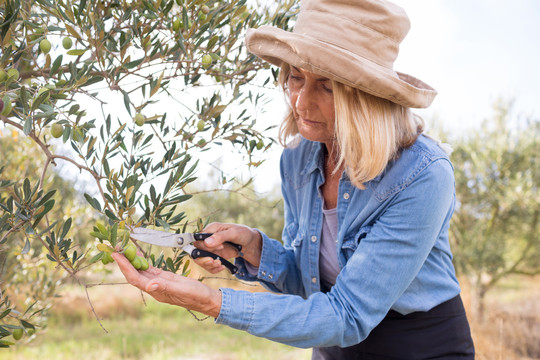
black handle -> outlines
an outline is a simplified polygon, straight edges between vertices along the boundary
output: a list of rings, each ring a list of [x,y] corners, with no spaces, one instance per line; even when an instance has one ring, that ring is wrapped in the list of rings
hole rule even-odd
[[[191,257],[194,259],[202,257],[210,257],[214,259],[219,259],[224,266],[232,273],[230,274],[235,274],[238,270],[238,268],[233,264],[227,260],[220,256],[216,254],[204,250],[198,249],[192,250]]]
[[[194,233],[194,239],[198,241],[200,241],[204,240],[209,237],[213,235],[213,233]],[[228,241],[224,243],[232,246],[240,253],[241,253],[242,247],[242,245],[236,244]]]

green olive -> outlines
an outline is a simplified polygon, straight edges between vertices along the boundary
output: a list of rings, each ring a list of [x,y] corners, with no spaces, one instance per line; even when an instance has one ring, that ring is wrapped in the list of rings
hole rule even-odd
[[[144,125],[146,121],[146,117],[142,114],[141,113],[137,113],[133,119],[137,126],[142,126]]]
[[[18,79],[20,75],[18,70],[14,68],[12,68],[8,70],[7,73],[8,78],[15,79],[13,80],[18,80]]]
[[[140,270],[144,270],[143,271],[148,269],[149,268],[149,264],[147,260],[143,257],[139,257],[141,262],[141,265]]]
[[[45,39],[44,39],[40,41],[39,47],[41,51],[45,54],[46,54],[50,51],[51,47],[51,44],[49,40]]]
[[[102,256],[101,260],[104,265],[106,265],[110,263],[114,262],[114,260],[110,252],[103,252],[103,256]]]
[[[212,56],[208,54],[207,54],[203,56],[201,61],[202,67],[206,69],[210,67],[212,63]]]
[[[135,269],[140,270],[142,267],[142,262],[141,260],[142,258],[138,256],[136,256],[131,262],[132,265]]]
[[[23,334],[23,330],[22,328],[18,328],[13,330],[12,335],[15,340],[20,340],[22,338]]]
[[[181,19],[177,18],[173,21],[172,27],[175,32],[178,32],[180,29],[182,25]]]
[[[129,243],[124,250],[124,255],[129,261],[133,261],[136,258],[137,254],[137,249],[133,243]]]
[[[63,135],[63,131],[64,129],[63,125],[59,123],[56,123],[51,126],[51,135],[55,138],[59,138]]]
[[[11,112],[12,108],[11,100],[8,96],[4,96],[3,101],[3,109],[0,114],[4,116],[8,116]]]
[[[72,139],[77,142],[81,142],[84,141],[84,136],[83,131],[81,128],[75,127],[72,130]]]
[[[256,145],[256,147],[259,151],[260,150],[264,147],[264,144],[262,140],[259,140]]]
[[[67,50],[71,48],[73,44],[72,39],[69,37],[65,37],[62,41],[63,48]]]
[[[203,120],[199,120],[197,124],[197,127],[199,131],[203,131],[205,126],[205,121]]]

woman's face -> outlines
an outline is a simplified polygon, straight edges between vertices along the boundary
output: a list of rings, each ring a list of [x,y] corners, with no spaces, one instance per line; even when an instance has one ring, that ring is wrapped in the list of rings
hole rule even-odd
[[[293,112],[300,134],[305,138],[312,141],[323,142],[329,149],[334,140],[335,124],[335,113],[332,80],[292,66],[287,84],[289,97]]]

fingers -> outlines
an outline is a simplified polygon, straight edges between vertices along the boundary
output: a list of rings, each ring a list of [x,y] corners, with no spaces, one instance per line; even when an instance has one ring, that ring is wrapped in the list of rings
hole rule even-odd
[[[225,270],[225,265],[224,267],[219,259],[213,259],[210,257],[204,257],[200,258],[194,259],[194,262],[198,265],[202,267],[207,271],[213,274],[215,274]]]
[[[142,290],[145,290],[148,279],[136,270],[129,261],[124,255],[116,252],[113,252],[112,256],[126,279],[130,284]]]

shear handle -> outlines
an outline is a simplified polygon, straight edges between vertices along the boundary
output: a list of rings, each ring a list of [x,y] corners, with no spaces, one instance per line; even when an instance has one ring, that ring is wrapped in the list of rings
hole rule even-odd
[[[207,238],[213,235],[213,233],[194,233],[193,236],[194,236],[194,240],[199,241],[205,240]],[[228,241],[224,243],[234,247],[238,252],[239,253],[241,253],[242,249],[242,245],[236,244]]]
[[[195,248],[191,253],[191,258],[196,259],[202,257],[210,257],[214,259],[219,259],[224,266],[232,273],[230,274],[235,274],[238,270],[238,268],[233,264],[227,260],[220,256],[211,252]]]

